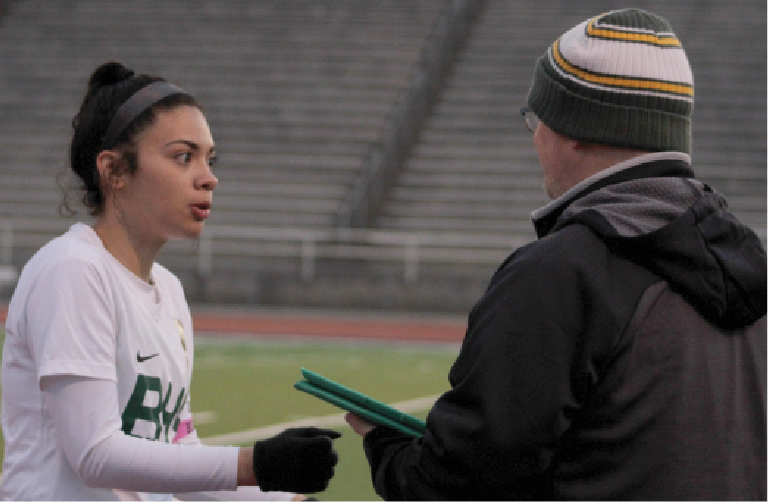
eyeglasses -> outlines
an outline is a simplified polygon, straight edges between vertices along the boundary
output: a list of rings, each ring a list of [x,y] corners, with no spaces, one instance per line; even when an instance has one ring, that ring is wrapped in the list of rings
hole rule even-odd
[[[527,129],[532,132],[535,132],[539,124],[540,120],[530,108],[526,106],[521,108],[520,111],[521,114],[524,118]]]

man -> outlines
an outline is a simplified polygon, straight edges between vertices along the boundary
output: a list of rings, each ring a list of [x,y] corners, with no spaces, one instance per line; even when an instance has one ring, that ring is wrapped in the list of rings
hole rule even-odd
[[[376,427],[349,413],[346,419],[363,438],[375,488],[384,499],[766,499],[766,253],[756,235],[727,212],[724,199],[695,178],[690,163],[690,116],[693,104],[693,80],[687,57],[669,24],[658,16],[633,8],[599,15],[566,32],[539,60],[528,97],[527,122],[537,121],[534,138],[551,203],[532,214],[539,240],[515,251],[497,270],[485,294],[472,309],[462,349],[448,376],[452,387],[429,411],[425,436],[414,440],[385,427]]]

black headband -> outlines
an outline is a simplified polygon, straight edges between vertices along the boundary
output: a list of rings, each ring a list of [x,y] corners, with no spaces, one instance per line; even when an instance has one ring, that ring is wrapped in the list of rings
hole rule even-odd
[[[167,96],[178,94],[188,94],[180,88],[166,81],[157,81],[140,89],[122,104],[112,119],[103,140],[103,147],[106,149],[111,148],[118,137],[137,116]]]

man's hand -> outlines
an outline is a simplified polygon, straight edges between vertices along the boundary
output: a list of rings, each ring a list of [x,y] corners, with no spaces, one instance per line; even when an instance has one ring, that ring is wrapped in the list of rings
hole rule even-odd
[[[347,413],[344,418],[356,433],[363,437],[364,436],[376,426],[359,416],[352,413]]]

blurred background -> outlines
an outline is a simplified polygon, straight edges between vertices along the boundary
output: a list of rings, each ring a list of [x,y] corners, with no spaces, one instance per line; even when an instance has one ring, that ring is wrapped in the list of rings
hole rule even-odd
[[[337,474],[321,500],[376,500],[359,438],[349,430],[337,408],[291,389],[303,366],[423,418],[436,396],[448,389],[447,375],[464,333],[465,317],[501,261],[518,247],[534,239],[529,213],[547,203],[532,137],[520,116],[538,56],[562,33],[592,15],[633,5],[667,17],[688,52],[694,75],[693,162],[697,176],[728,197],[732,210],[767,243],[766,1],[751,0],[637,0],[631,4],[610,0],[81,0],[0,0],[0,321],[22,266],[36,250],[77,221],[90,221],[84,207],[73,217],[63,218],[58,210],[67,192],[75,208],[81,193],[65,191],[72,183],[67,164],[72,119],[81,103],[91,71],[108,60],[117,60],[138,72],[161,75],[202,99],[218,149],[218,184],[211,218],[202,236],[194,242],[170,242],[158,260],[181,278],[193,310],[197,342],[193,387],[195,426],[208,444],[246,444],[295,423],[329,426],[343,430]]]
[[[0,302],[9,299],[19,270],[36,249],[77,221],[89,221],[84,208],[73,218],[60,217],[61,186],[71,182],[66,166],[71,125],[94,67],[114,59],[141,73],[160,74],[203,100],[219,154],[214,208],[204,234],[196,242],[172,242],[158,260],[180,277],[193,304],[465,313],[479,297],[497,266],[513,249],[534,239],[529,213],[547,202],[532,138],[520,117],[536,60],[561,33],[590,16],[629,4],[607,0],[253,0],[63,0],[0,0]],[[695,80],[693,163],[699,177],[727,196],[732,210],[766,242],[766,20],[766,2],[755,0],[637,0],[631,4],[667,17],[688,53]]]

